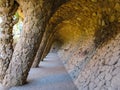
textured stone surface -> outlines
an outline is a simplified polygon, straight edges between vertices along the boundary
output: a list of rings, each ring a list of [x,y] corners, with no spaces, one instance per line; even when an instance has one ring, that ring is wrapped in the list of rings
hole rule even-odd
[[[13,27],[16,22],[16,21],[17,20],[13,19],[13,15],[14,15],[18,7],[18,5],[15,1],[14,3],[13,0],[10,1],[12,2],[2,1],[1,0],[0,7],[0,13],[2,21],[0,24],[0,84],[3,80],[9,65],[11,58],[12,58],[13,48],[12,43],[13,45],[13,32],[12,34]],[[14,8],[12,12],[11,8]],[[4,4],[6,3],[6,5],[2,5]],[[2,12],[1,10],[2,8]],[[6,10],[7,8],[7,12]]]
[[[91,90],[96,90],[95,88],[99,88],[98,90],[109,90],[109,88],[113,88],[110,90],[119,90],[120,88],[119,79],[120,81],[120,74],[118,70],[120,70],[120,64],[118,63],[120,60],[120,55],[119,57],[120,50],[120,46],[119,48],[120,42],[120,34],[118,35],[117,35],[115,39],[111,40],[108,44],[101,48],[97,50],[95,54],[91,59],[89,63],[88,63],[84,69],[85,70],[82,70],[78,78],[75,82],[78,86],[79,87],[85,88],[84,87],[85,83],[89,81],[90,82],[86,85],[89,85],[94,82],[96,83],[96,87],[92,86],[93,89]],[[105,63],[108,59],[111,60],[115,61],[115,63],[113,63],[109,64],[110,61],[106,63]],[[81,81],[81,78],[84,78],[84,82]],[[84,76],[84,73],[86,72],[87,77]],[[109,45],[109,50],[108,48]],[[97,83],[96,81],[97,79]],[[88,72],[89,71],[91,72]]]
[[[55,41],[52,47],[51,52],[57,52],[63,61],[69,73],[73,80],[80,90],[119,90],[120,77],[119,72],[120,74],[120,33],[120,1],[118,0],[71,0],[63,4],[58,8],[56,3],[60,3],[62,0],[34,0],[26,1],[22,0],[18,0],[21,7],[22,7],[24,16],[25,17],[23,31],[20,40],[17,45],[13,54],[13,57],[4,81],[4,85],[11,86],[24,84],[33,61],[38,48],[40,46],[37,56],[37,61],[38,59],[42,60],[48,52],[52,41],[51,36]],[[42,39],[41,46],[39,44]],[[56,48],[55,43],[58,43]],[[55,46],[55,50],[53,50],[54,48]],[[39,60],[37,63],[38,64]]]
[[[32,64],[34,60],[36,54],[39,47],[39,45],[42,39],[43,34],[45,30],[46,24],[47,24],[49,19],[51,16],[60,5],[60,4],[65,2],[65,0],[49,0],[51,1],[45,0],[46,1],[40,0],[22,0],[18,1],[18,2],[23,11],[24,17],[25,17],[24,20],[23,30],[22,30],[20,38],[17,44],[16,45],[15,49],[12,56],[12,59],[9,66],[4,79],[3,81],[3,85],[8,86],[12,86],[25,84],[26,82],[27,77]]]
[[[56,34],[57,40],[59,40],[63,44],[59,47],[58,53],[59,55],[62,59],[68,71],[76,85],[78,86],[79,90],[116,90],[120,88],[119,85],[119,65],[120,55],[119,57],[120,50],[119,52],[120,47],[119,44],[120,40],[119,33],[120,32],[119,25],[120,27],[119,18],[120,13],[119,10],[119,1],[107,0],[103,2],[104,1],[98,0],[91,0],[87,1],[81,0],[71,0],[71,1],[61,6],[51,20],[52,23],[58,23],[56,31],[57,30],[58,30]],[[56,20],[62,20],[62,22],[61,23]],[[117,82],[115,82],[115,81],[117,77]],[[111,74],[114,73],[114,75]]]

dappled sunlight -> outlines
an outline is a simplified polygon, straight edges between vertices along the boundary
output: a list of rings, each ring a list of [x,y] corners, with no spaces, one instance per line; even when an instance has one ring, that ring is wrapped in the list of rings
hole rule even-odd
[[[21,32],[23,27],[23,21],[21,20],[19,20],[17,24],[14,25],[13,30],[13,35],[14,43],[15,45],[18,41],[20,37]]]

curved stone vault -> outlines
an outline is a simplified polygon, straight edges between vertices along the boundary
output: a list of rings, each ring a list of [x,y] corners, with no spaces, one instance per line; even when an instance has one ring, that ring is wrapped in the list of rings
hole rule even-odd
[[[9,21],[8,17],[12,17],[18,9],[19,15],[23,18],[23,29],[20,38],[15,46],[14,51],[12,46],[11,46],[13,42],[9,41],[10,42],[5,42],[7,35],[2,31],[0,31],[0,55],[6,55],[4,58],[0,57],[0,71],[5,71],[0,74],[0,81],[3,85],[12,87],[10,86],[22,85],[26,83],[27,76],[29,71],[31,67],[38,67],[40,62],[44,59],[49,52],[57,53],[63,62],[68,72],[75,84],[79,90],[120,90],[120,0],[15,0],[17,1],[11,0],[7,0],[5,1],[0,1],[0,12],[1,16],[7,16],[2,18],[8,20],[4,20],[4,24],[0,26],[9,36],[13,32],[9,32],[6,28],[6,22],[10,23],[15,21],[11,18]],[[12,52],[11,56],[6,53],[1,53],[6,51],[7,49]],[[7,27],[12,30],[14,22],[13,24]],[[10,36],[6,39],[11,40]],[[4,46],[6,50],[3,49],[3,45]],[[13,10],[13,7],[17,9]],[[9,4],[7,7],[7,3]]]

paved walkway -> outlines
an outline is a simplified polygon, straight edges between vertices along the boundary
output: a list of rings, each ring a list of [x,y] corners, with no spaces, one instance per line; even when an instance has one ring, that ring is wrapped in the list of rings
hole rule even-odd
[[[44,61],[40,63],[40,67],[39,68],[35,68],[31,69],[31,70],[28,77],[28,84],[22,86],[16,87],[11,88],[10,90],[78,90],[71,79],[69,75],[65,69],[64,65],[63,64],[57,55],[58,54],[52,53],[50,53],[44,60]]]

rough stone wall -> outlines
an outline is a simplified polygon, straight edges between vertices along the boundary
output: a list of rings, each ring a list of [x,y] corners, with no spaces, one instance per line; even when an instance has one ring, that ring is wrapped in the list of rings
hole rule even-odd
[[[53,22],[58,19],[63,21],[57,25],[58,29],[57,28],[58,32],[56,32],[56,38],[60,40],[62,45],[58,51],[58,55],[60,56],[64,63],[70,75],[77,86],[78,86],[79,90],[118,90],[120,89],[119,85],[120,81],[119,77],[119,73],[120,67],[119,69],[120,64],[119,63],[120,57],[119,52],[120,54],[120,33],[119,35],[120,29],[120,1],[106,0],[107,1],[99,0],[85,0],[87,1],[81,0],[71,0],[71,1],[65,4],[60,8],[55,16],[56,16],[53,20]],[[111,73],[117,73],[113,75]],[[65,17],[62,15],[65,14]],[[69,7],[72,6],[72,8]]]
[[[114,37],[114,33],[111,32],[110,35],[111,36],[110,38],[108,34],[105,38],[110,40],[106,41],[106,39],[104,43],[101,42],[99,46],[99,47],[96,48],[95,39],[91,38],[88,38],[78,43],[73,42],[74,38],[72,41],[71,39],[71,42],[63,44],[58,51],[58,55],[60,56],[64,63],[70,75],[75,83],[79,89],[80,90],[119,90],[120,88],[120,83],[119,85],[120,79],[120,58],[120,36],[119,31],[120,31],[119,29],[118,32],[116,32]],[[106,28],[106,33],[103,34],[104,37],[108,30]],[[104,40],[105,39],[100,37],[101,38],[96,40],[98,40],[103,39],[104,42]],[[115,27],[113,30],[116,31]],[[116,34],[117,34],[119,35],[116,36]],[[120,28],[118,27],[117,27],[118,29]],[[110,28],[109,29],[110,31]]]
[[[120,88],[120,34],[118,35],[113,39],[107,43],[107,44],[100,48],[96,50],[96,53],[94,55],[84,68],[79,75],[79,76],[75,82],[76,84],[79,88],[79,90],[119,90]]]
[[[60,48],[62,44],[63,43],[58,40],[54,40],[56,41],[52,44],[50,51],[50,52],[57,53],[57,52]]]
[[[72,41],[66,44],[66,43],[62,45],[60,49],[58,50],[58,54],[61,58],[62,59],[64,64],[65,64],[66,68],[68,71],[73,80],[76,80],[80,72],[81,71],[92,56],[94,54],[95,50],[93,38],[92,37],[90,38],[84,39],[77,42],[76,43]]]
[[[94,34],[96,30],[97,30],[99,26],[97,25],[101,24],[101,20],[99,23],[98,21],[102,19],[98,5],[99,7],[99,4],[98,3],[90,2],[92,1],[88,1],[74,0],[76,1],[71,1],[62,6],[58,11],[56,16],[61,20],[62,17],[63,22],[56,27],[58,27],[57,31],[58,29],[57,35],[56,35],[62,42],[63,43],[59,51],[58,52],[59,55],[62,59],[66,66],[66,67],[70,74],[73,79],[76,79],[79,74],[79,70],[80,72],[79,68],[82,69],[82,66],[81,66],[84,62],[84,58],[85,60],[90,53],[91,55],[94,49]],[[53,22],[54,21],[57,20],[55,16],[55,20],[53,18]],[[62,15],[65,14],[65,17]],[[87,58],[86,63],[88,60]],[[73,6],[72,7],[72,8],[69,7]],[[96,12],[97,14],[94,13]],[[61,27],[63,28],[58,28]],[[78,72],[76,72],[77,70]],[[60,15],[62,16],[59,16]]]
[[[46,52],[43,51],[48,51],[52,41],[48,42],[51,36],[55,33],[56,38],[60,41],[62,46],[59,47],[55,50],[51,50],[51,52],[56,51],[60,57],[63,61],[70,75],[80,90],[118,90],[120,81],[119,77],[120,77],[119,73],[120,47],[120,35],[119,33],[120,29],[118,29],[120,25],[120,0],[68,0],[68,3],[64,0],[29,0],[17,0],[22,8],[25,19],[24,21],[24,25],[22,33],[20,40],[16,46],[13,55],[12,60],[9,66],[9,68],[3,82],[4,85],[8,86],[21,85],[26,83],[26,79],[31,66],[38,48],[41,40],[43,39],[43,44],[41,44],[40,49],[42,52],[41,57],[46,55]],[[5,7],[5,12],[7,12],[12,8],[6,9]],[[47,26],[45,33],[44,31],[46,26]],[[0,11],[4,10],[1,7]],[[65,1],[65,4],[62,3]],[[54,11],[56,11],[55,13],[54,15]],[[48,44],[48,48],[46,48],[47,46]],[[59,5],[64,4],[61,6]],[[55,43],[53,46],[54,47]]]

